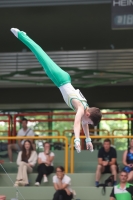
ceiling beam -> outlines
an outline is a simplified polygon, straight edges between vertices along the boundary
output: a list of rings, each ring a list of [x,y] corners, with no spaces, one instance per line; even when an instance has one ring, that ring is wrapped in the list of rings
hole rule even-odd
[[[1,0],[0,3],[0,7],[26,7],[43,6],[53,6],[70,5],[78,5],[95,4],[106,4],[111,3],[111,0],[56,0],[58,1],[52,0],[37,0],[39,1],[33,0]]]

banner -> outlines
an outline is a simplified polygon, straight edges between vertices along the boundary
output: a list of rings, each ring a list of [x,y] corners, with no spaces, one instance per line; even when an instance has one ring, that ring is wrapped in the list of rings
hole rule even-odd
[[[133,0],[112,0],[112,25],[112,29],[133,29]]]

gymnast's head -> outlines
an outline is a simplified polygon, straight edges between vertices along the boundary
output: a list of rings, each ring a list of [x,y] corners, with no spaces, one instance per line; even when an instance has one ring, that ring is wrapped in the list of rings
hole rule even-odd
[[[86,114],[89,118],[90,119],[90,123],[88,124],[91,124],[95,126],[97,126],[100,121],[102,117],[102,114],[99,108],[93,107],[89,108],[86,109]]]

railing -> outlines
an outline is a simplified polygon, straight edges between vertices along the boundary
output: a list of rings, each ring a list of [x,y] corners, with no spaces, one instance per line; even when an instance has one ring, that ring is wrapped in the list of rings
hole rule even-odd
[[[59,113],[47,112],[37,112],[33,113],[22,113],[14,115],[14,119],[13,122],[14,126],[14,130],[13,132],[15,137],[16,133],[16,122],[21,122],[21,120],[19,119],[16,118],[18,117],[30,116],[28,117],[32,116],[30,117],[37,116],[48,116],[46,117],[51,116],[58,116],[65,115],[63,116],[70,115],[68,116],[72,115],[76,115],[75,114],[74,112],[65,112],[61,113],[63,112]],[[59,122],[63,121],[62,122],[64,121],[71,122],[69,121],[73,122],[74,120],[74,119],[67,117],[69,118],[65,119],[63,117],[63,120],[60,116],[60,118],[54,119],[50,118],[52,119],[28,119],[29,122],[52,122],[61,121]]]
[[[60,117],[55,119],[51,118],[45,119],[30,119],[29,117],[28,121],[33,122],[37,121],[40,122],[54,122],[58,121],[63,122],[73,122],[74,120],[75,112],[60,112],[56,113],[52,112],[36,112],[32,113],[22,113],[14,115],[14,119],[13,123],[14,127],[14,137],[16,134],[16,122],[21,122],[21,120],[19,119],[17,119],[17,117],[28,116],[48,116],[46,117],[53,116],[66,116],[67,114],[68,118],[62,118]],[[132,117],[122,118],[108,118],[104,116],[106,115],[110,115],[114,114],[112,115],[122,114],[133,115],[133,112],[131,111],[129,112],[107,112],[102,113],[103,116],[101,120],[111,121],[115,120],[114,121],[124,120],[133,121],[133,118]],[[108,130],[106,130],[107,134],[110,135]],[[73,118],[68,117],[70,116],[73,116]],[[73,130],[72,131],[73,133]]]
[[[7,137],[3,136],[5,137],[0,137],[0,140],[12,140],[27,139],[32,139],[36,140],[45,139],[59,139],[57,138],[65,140],[65,172],[68,173],[68,141],[67,137],[63,136],[43,136],[39,137],[33,136],[19,137],[14,136],[8,137]]]
[[[101,132],[99,131],[106,133],[108,137],[109,135],[110,137],[110,132],[108,130],[104,129],[89,129],[90,134],[92,132]],[[64,136],[66,133],[74,133],[74,130],[70,129],[71,130],[65,130],[62,132]],[[84,149],[84,143],[85,142],[81,141],[81,149]],[[80,133],[81,137],[83,133],[84,135],[82,128],[81,131],[81,135]]]
[[[27,139],[32,139],[36,140],[45,139],[61,139],[65,140],[65,172],[68,173],[68,138],[64,136],[42,136],[38,137],[34,136],[18,137],[14,136],[0,136],[0,140],[12,140]],[[70,161],[71,164],[70,169],[70,173],[74,173],[74,137],[75,139],[74,135],[71,139],[71,146]],[[111,139],[119,138],[123,139],[123,136],[89,136],[93,139],[100,139],[107,138],[107,137]],[[133,138],[133,136],[124,136],[124,138]],[[85,139],[86,137],[84,136],[80,136],[81,139]]]
[[[71,140],[71,148],[72,146],[71,151],[70,160],[71,164],[70,169],[70,173],[74,173],[74,137],[75,139],[74,135]],[[98,139],[107,138],[107,136],[91,136],[92,139]],[[123,136],[108,136],[108,140],[110,137],[110,139],[117,138],[123,138]],[[133,136],[124,136],[124,138],[133,138]],[[87,137],[83,136],[80,136],[80,138],[84,139]]]

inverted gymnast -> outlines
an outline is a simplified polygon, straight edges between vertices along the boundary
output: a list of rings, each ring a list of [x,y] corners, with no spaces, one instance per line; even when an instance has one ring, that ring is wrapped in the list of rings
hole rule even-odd
[[[74,140],[75,148],[79,154],[81,152],[80,137],[80,124],[82,123],[83,130],[85,134],[86,138],[85,140],[86,142],[86,147],[91,151],[93,151],[93,145],[92,145],[90,136],[89,131],[89,124],[91,124],[95,126],[100,122],[102,116],[101,112],[99,108],[93,107],[89,108],[87,101],[80,91],[80,90],[74,88],[71,84],[71,79],[69,74],[63,70],[44,52],[42,48],[31,39],[26,33],[15,28],[11,28],[11,32],[29,48],[34,54],[42,66],[47,75],[59,89],[61,92],[64,99],[64,100],[69,107],[75,111],[76,111],[76,113],[74,121],[74,130],[75,138]]]

